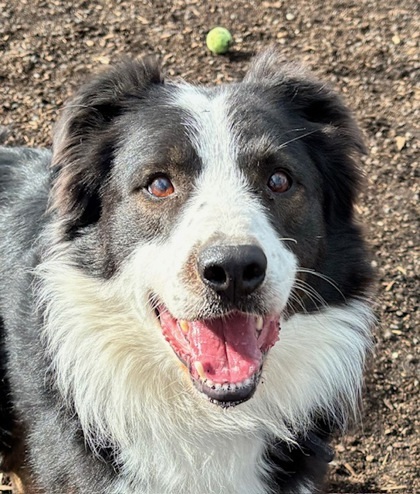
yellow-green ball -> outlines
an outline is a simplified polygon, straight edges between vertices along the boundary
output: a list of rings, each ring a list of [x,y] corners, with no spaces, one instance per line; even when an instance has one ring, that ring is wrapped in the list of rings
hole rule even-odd
[[[215,27],[208,32],[206,39],[206,43],[208,48],[212,53],[217,54],[223,54],[227,52],[232,44],[233,40],[231,33],[225,28],[221,27]]]

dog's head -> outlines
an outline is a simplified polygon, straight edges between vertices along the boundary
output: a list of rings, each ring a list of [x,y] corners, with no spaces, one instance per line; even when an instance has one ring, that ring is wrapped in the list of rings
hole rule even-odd
[[[185,365],[195,386],[214,402],[226,407],[250,399],[258,383],[266,355],[277,342],[282,321],[295,312],[312,310],[317,305],[337,303],[363,293],[369,280],[369,269],[364,260],[363,245],[352,216],[359,178],[353,155],[364,150],[362,140],[353,119],[337,95],[296,66],[282,63],[273,51],[258,57],[241,83],[209,88],[164,82],[156,65],[151,61],[125,62],[85,86],[66,108],[55,137],[53,159],[55,178],[51,204],[62,226],[62,240],[71,243],[76,264],[91,275],[105,280],[121,279],[138,312],[144,333],[170,348]]]

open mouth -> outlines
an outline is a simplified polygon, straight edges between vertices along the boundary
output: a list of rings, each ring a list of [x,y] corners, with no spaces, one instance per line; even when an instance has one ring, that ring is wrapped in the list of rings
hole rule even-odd
[[[274,345],[279,338],[279,316],[269,316],[263,317],[259,315],[234,312],[222,317],[210,319],[188,321],[175,319],[164,306],[160,305],[156,310],[161,326],[163,334],[180,360],[185,364],[188,369],[193,383],[200,392],[207,396],[210,401],[223,407],[234,406],[247,400],[253,395],[259,381],[265,356],[270,348]]]

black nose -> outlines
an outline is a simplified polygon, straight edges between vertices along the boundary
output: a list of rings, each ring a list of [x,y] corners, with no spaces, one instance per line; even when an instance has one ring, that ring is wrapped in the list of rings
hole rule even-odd
[[[198,258],[198,267],[200,275],[204,283],[221,295],[224,295],[234,302],[243,296],[251,293],[257,289],[262,283],[265,277],[267,265],[267,259],[262,249],[255,245],[238,245],[234,246],[222,245],[220,246],[210,246],[201,251]]]

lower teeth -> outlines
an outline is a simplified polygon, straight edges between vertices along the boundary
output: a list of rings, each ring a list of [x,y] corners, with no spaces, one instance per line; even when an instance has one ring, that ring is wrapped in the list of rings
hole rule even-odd
[[[243,381],[238,383],[226,383],[222,384],[218,383],[215,383],[209,379],[200,379],[201,381],[204,385],[217,391],[235,391],[238,389],[245,388],[250,386],[252,382],[252,378],[248,378]]]

